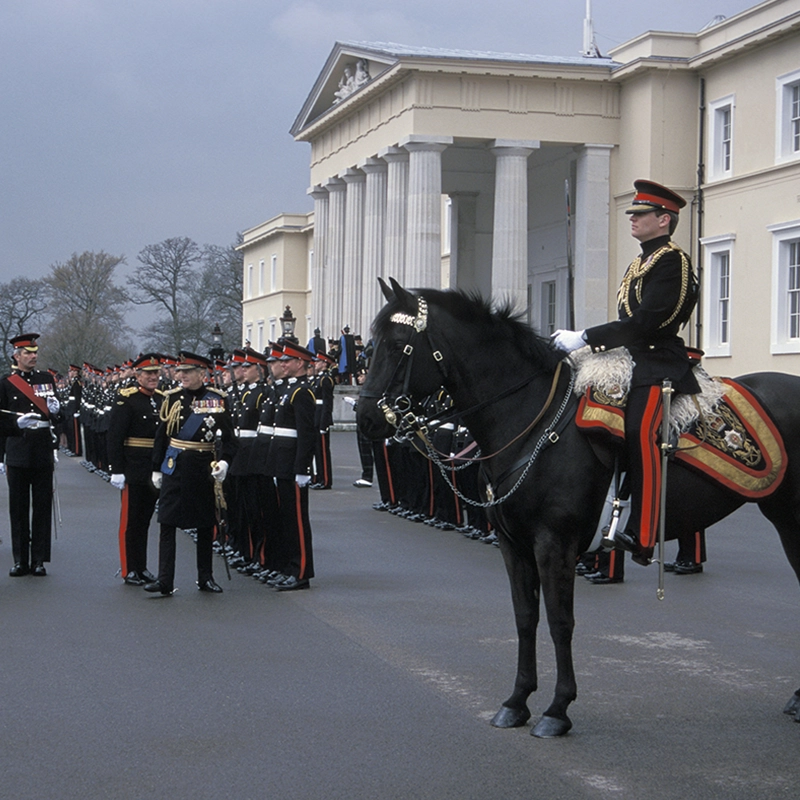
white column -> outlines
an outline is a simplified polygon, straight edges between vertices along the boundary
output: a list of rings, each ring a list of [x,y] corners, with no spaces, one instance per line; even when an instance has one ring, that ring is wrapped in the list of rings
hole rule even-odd
[[[575,328],[579,330],[608,321],[609,271],[609,211],[610,189],[610,157],[613,146],[600,144],[585,144],[579,155],[577,163],[577,182],[575,194],[574,256],[575,284]]]
[[[527,246],[528,216],[528,196],[527,163],[529,154],[540,145],[537,141],[521,141],[495,140],[491,151],[496,159],[492,265],[492,296],[497,304],[509,299],[519,311],[525,310],[527,306],[528,261]]]
[[[345,232],[343,274],[342,317],[338,326],[349,325],[353,333],[360,333],[356,329],[357,321],[360,317],[363,249],[365,174],[358,169],[350,168],[338,175],[347,185],[345,207]]]
[[[314,199],[314,251],[311,278],[311,329],[318,328],[325,334],[327,323],[325,316],[324,302],[328,271],[326,261],[326,249],[328,229],[329,195],[327,190],[319,184],[308,189],[308,194]]]
[[[409,173],[406,266],[406,281],[409,287],[441,287],[441,201],[442,177],[441,154],[453,141],[452,137],[429,137],[412,135],[399,143],[409,152]]]
[[[408,196],[408,181],[409,155],[407,151],[396,147],[391,147],[380,151],[379,155],[387,164],[387,197],[386,226],[384,244],[384,277],[394,277],[401,285],[405,285],[406,231]]]
[[[342,308],[345,237],[345,209],[346,183],[339,178],[334,177],[327,180],[325,185],[329,193],[329,209],[328,232],[326,247],[327,253],[327,270],[326,293],[324,301],[326,328],[323,332],[326,338],[339,339],[342,323]]]
[[[386,223],[388,166],[384,159],[370,158],[359,164],[360,169],[366,174],[365,207],[364,218],[364,250],[362,279],[361,316],[357,332],[361,332],[365,342],[368,340],[371,324],[382,303],[382,295],[377,280],[378,276],[384,277],[384,239]]]

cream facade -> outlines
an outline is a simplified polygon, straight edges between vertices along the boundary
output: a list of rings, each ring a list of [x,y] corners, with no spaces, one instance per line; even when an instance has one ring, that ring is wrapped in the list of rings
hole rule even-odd
[[[282,320],[288,305],[295,320],[295,335],[304,342],[310,337],[311,321],[308,311],[311,290],[310,277],[313,254],[313,213],[300,214],[281,214],[244,232],[242,244],[237,248],[243,255],[244,272],[243,291],[243,322],[242,341],[263,352],[270,341],[275,341],[282,335]]]
[[[497,302],[512,301],[543,334],[559,327],[583,328],[616,317],[616,290],[624,269],[638,250],[624,213],[635,178],[646,177],[667,184],[690,200],[674,238],[691,254],[703,284],[703,302],[684,337],[707,350],[709,371],[727,375],[766,369],[800,372],[800,0],[769,0],[697,33],[648,32],[614,49],[608,58],[557,58],[442,50],[369,43],[336,43],[291,130],[297,141],[310,142],[314,232],[307,327],[334,338],[345,324],[365,335],[381,303],[377,277],[393,277],[409,287],[456,287],[492,295]],[[247,233],[244,269],[250,261]]]

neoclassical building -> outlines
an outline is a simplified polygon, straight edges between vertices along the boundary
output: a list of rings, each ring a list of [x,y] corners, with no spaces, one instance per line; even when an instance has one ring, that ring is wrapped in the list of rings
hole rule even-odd
[[[768,0],[731,18],[717,20],[697,33],[647,32],[600,57],[561,58],[418,48],[376,43],[336,43],[291,130],[296,140],[310,143],[313,238],[301,268],[309,277],[298,319],[334,338],[345,324],[365,335],[381,301],[376,277],[394,277],[408,287],[458,287],[513,301],[540,331],[597,324],[616,315],[616,288],[627,264],[638,250],[623,211],[633,195],[632,180],[644,176],[671,186],[690,200],[675,238],[691,254],[702,280],[703,301],[685,337],[708,351],[710,371],[725,375],[766,368],[800,373],[800,0]],[[247,231],[243,247],[247,272],[251,238]]]

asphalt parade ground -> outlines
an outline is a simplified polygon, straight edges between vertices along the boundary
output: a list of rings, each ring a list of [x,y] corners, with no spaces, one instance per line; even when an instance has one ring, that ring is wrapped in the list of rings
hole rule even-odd
[[[625,583],[600,587],[577,578],[575,656],[580,696],[571,709],[574,730],[561,740],[535,740],[529,729],[495,730],[488,721],[512,690],[517,647],[507,580],[498,548],[371,509],[378,490],[352,487],[359,474],[354,433],[333,434],[334,490],[311,495],[316,575],[309,591],[278,593],[235,572],[228,582],[222,561],[215,556],[215,575],[224,595],[197,592],[192,539],[179,532],[175,597],[163,598],[123,584],[118,575],[118,491],[63,455],[57,469],[62,519],[46,578],[7,576],[12,563],[5,480],[0,487],[0,625],[3,633],[0,669],[0,797],[17,799],[124,798],[350,798],[513,799],[632,798],[646,800],[797,798],[800,791],[800,726],[781,710],[800,682],[798,619],[800,592],[771,526],[750,505],[708,532],[709,560],[703,575],[666,576],[666,600],[656,599],[657,568],[627,563]],[[545,624],[540,629],[540,690],[529,703],[535,720],[550,703],[555,663]],[[156,572],[156,525],[152,525],[149,568]]]

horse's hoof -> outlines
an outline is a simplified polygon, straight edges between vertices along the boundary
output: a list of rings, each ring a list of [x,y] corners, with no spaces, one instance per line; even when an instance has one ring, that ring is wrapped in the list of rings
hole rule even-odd
[[[790,699],[787,703],[784,708],[783,713],[789,715],[796,715],[800,710],[800,694],[795,693]]]
[[[531,731],[531,735],[540,738],[553,738],[565,735],[571,728],[573,723],[568,719],[561,719],[544,715]]]
[[[530,718],[531,714],[527,707],[519,709],[515,709],[505,706],[501,706],[501,708],[490,722],[492,726],[500,728],[510,728],[523,726]]]

